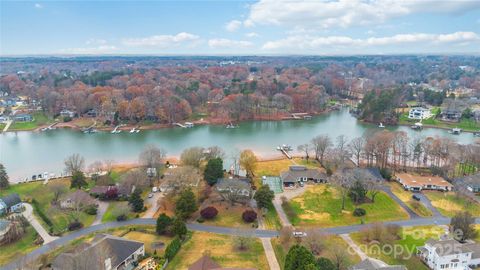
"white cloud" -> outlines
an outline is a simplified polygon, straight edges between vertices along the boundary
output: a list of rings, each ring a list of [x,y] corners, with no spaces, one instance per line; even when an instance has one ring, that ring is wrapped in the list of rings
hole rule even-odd
[[[225,29],[230,32],[234,32],[240,28],[242,24],[242,22],[238,20],[233,20],[229,22],[225,25]]]
[[[44,6],[39,3],[35,3],[34,6],[34,7],[38,9],[42,9],[43,7]]]
[[[260,35],[259,34],[254,32],[250,32],[250,33],[245,34],[246,37],[251,38],[259,37]]]
[[[405,34],[401,34],[388,37],[372,37],[365,39],[357,39],[346,36],[328,36],[324,37],[320,36],[299,35],[291,36],[279,40],[266,42],[261,49],[268,50],[295,49],[313,50],[327,47],[344,46],[369,47],[408,44],[429,44],[433,45],[449,43],[455,43],[462,44],[474,42],[480,42],[480,37],[477,33],[471,32],[454,32],[456,33],[444,34],[429,34],[423,33]]]
[[[251,26],[259,24],[278,25],[282,25],[299,28],[306,28],[313,27],[317,28],[344,27],[373,24],[386,21],[387,19],[423,12],[436,13],[457,14],[480,8],[480,1],[453,1],[419,0],[415,1],[411,0],[355,0],[320,1],[302,0],[295,1],[287,0],[262,0],[250,6],[250,14],[243,24]]]
[[[94,47],[73,48],[69,48],[60,50],[60,53],[71,54],[106,54],[113,53],[118,49],[114,46],[108,45],[102,45]]]
[[[190,45],[194,44],[199,40],[199,36],[184,32],[182,32],[175,35],[158,35],[142,38],[131,38],[125,39],[121,42],[127,46],[149,46],[153,47],[164,48],[175,47],[181,45]]]
[[[253,43],[248,41],[234,40],[227,39],[221,38],[217,38],[215,39],[210,39],[208,42],[209,47],[214,48],[229,48],[233,50],[240,48],[245,48],[253,46]]]
[[[103,39],[90,39],[86,41],[86,45],[102,45],[107,44],[107,41]]]

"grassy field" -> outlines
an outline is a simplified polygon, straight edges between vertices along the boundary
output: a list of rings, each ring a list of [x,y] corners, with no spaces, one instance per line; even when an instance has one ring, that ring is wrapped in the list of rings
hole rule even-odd
[[[44,185],[42,181],[16,184],[10,186],[9,189],[0,191],[0,197],[12,193],[18,193],[23,201],[31,202],[34,198],[38,203],[39,207],[51,220],[53,224],[52,229],[55,234],[65,232],[69,223],[74,219],[70,211],[62,210],[50,204],[54,196],[50,188],[50,183],[61,183],[70,192],[74,190],[69,190],[70,184],[69,179],[60,179],[56,180],[52,180],[48,185]],[[83,212],[79,214],[79,221],[83,223],[85,226],[89,226],[93,221],[95,217],[94,215],[88,215]],[[48,230],[48,227],[39,216],[35,210],[35,214],[44,227]]]
[[[342,239],[338,236],[334,235],[325,235],[325,249],[317,257],[324,257],[328,258],[333,259],[334,255],[332,253],[332,247],[334,246],[346,249],[347,251],[348,244]],[[280,242],[278,238],[274,238],[271,240],[273,248],[281,269],[284,269],[285,260],[288,250]],[[348,254],[349,266],[360,262],[360,257],[356,255],[352,255]]]
[[[306,226],[319,226],[328,227],[366,223],[381,221],[390,221],[395,220],[408,219],[407,213],[386,194],[382,192],[377,195],[375,199],[375,203],[366,203],[359,205],[354,205],[348,197],[345,200],[345,210],[341,211],[342,199],[340,193],[336,188],[328,185],[315,185],[308,186],[308,190],[302,196],[291,199],[290,204],[298,217],[291,221],[293,225]],[[365,209],[367,213],[364,217],[356,217],[352,215],[353,210],[358,207]]]
[[[35,230],[32,226],[28,226],[25,235],[19,240],[13,243],[7,245],[1,246],[0,251],[1,249],[0,256],[0,266],[5,264],[16,259],[21,256],[28,253],[37,247],[34,243],[37,237],[37,234]]]
[[[210,225],[229,227],[233,227],[250,228],[252,227],[252,223],[245,223],[242,218],[242,213],[246,210],[251,208],[243,206],[238,205],[232,206],[228,203],[223,203],[219,204],[215,204],[214,206],[218,211],[218,215],[214,219],[210,220],[205,220],[203,224]]]
[[[433,215],[433,213],[421,203],[412,199],[412,193],[403,189],[403,188],[400,184],[393,182],[390,183],[391,191],[401,200],[411,209],[417,214],[422,217],[429,217]]]
[[[16,122],[11,125],[9,129],[9,131],[14,131],[31,130],[35,129],[42,125],[53,123],[53,120],[51,120],[42,112],[37,112],[32,114],[34,120],[30,122]]]
[[[469,211],[473,216],[480,216],[480,204],[461,196],[456,196],[455,192],[448,192],[448,193],[433,191],[425,191],[424,193],[431,201],[433,206],[439,210],[441,214],[449,217],[453,217],[457,212],[465,211]]]
[[[260,270],[265,270],[269,269],[268,263],[261,243],[259,239],[252,239],[252,243],[249,249],[245,251],[240,251],[235,248],[233,236],[221,235],[203,232],[194,232],[191,239],[186,242],[182,247],[179,252],[170,263],[167,268],[170,270],[179,270],[188,269],[188,267],[205,254],[209,254],[213,259],[215,261],[223,267],[252,268]]]
[[[424,245],[425,241],[431,238],[437,239],[445,232],[443,228],[432,226],[421,226],[417,227],[403,227],[401,239],[393,241],[393,247],[403,251],[397,254],[386,252],[379,252],[377,244],[373,245],[364,241],[363,233],[359,232],[351,234],[351,237],[369,257],[371,257],[379,259],[390,265],[405,265],[407,269],[424,270],[428,269],[415,255],[417,247]]]
[[[131,219],[136,217],[136,213],[132,212],[130,206],[128,205],[128,201],[110,201],[107,210],[104,214],[102,218],[102,222],[104,223],[109,222],[116,221],[116,214],[118,213],[116,209],[126,209],[128,219]]]
[[[460,128],[466,131],[478,131],[480,128],[480,124],[475,121],[476,120],[470,119],[461,119],[461,121],[457,123],[453,123],[441,121],[435,118],[436,117],[431,117],[431,118],[423,120],[422,121],[423,125],[426,126],[430,126],[442,128]],[[401,115],[399,119],[399,124],[407,124],[411,125],[418,121],[419,120],[413,119],[409,119],[408,116],[408,112],[406,112]]]
[[[135,231],[130,231],[125,234],[122,234],[122,237],[131,240],[143,242],[145,245],[145,249],[146,253],[153,254],[156,250],[156,253],[160,256],[164,254],[165,248],[171,241],[173,239],[170,237],[162,236],[155,234],[155,227],[151,227],[145,231],[138,231],[138,229]],[[164,244],[163,248],[156,248],[151,244],[155,243],[162,243]]]

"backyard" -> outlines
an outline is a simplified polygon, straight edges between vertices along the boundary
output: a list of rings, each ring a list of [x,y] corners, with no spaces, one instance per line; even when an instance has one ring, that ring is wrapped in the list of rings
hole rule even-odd
[[[423,192],[431,201],[433,206],[437,208],[442,215],[450,217],[453,217],[457,212],[466,211],[470,212],[472,215],[477,217],[480,216],[480,204],[473,201],[464,196],[458,195],[454,192],[449,192],[425,191]]]
[[[286,211],[289,216],[289,218],[293,225],[304,226],[316,226],[329,227],[349,225],[382,221],[387,221],[408,219],[407,213],[386,194],[382,192],[378,193],[374,203],[365,203],[358,205],[354,205],[352,201],[347,197],[345,199],[345,210],[342,211],[342,200],[340,192],[335,187],[327,185],[310,185],[305,193],[299,197],[293,198],[289,203],[293,211]],[[366,215],[362,217],[356,217],[352,215],[355,208],[362,208],[366,210]]]
[[[34,130],[33,129],[39,128],[38,127],[46,124],[53,123],[53,121],[46,116],[43,112],[37,112],[32,114],[34,120],[30,122],[16,122],[11,125],[9,129],[9,131]]]
[[[188,269],[188,267],[204,255],[208,254],[212,259],[223,267],[252,268],[260,270],[265,270],[269,269],[267,260],[261,243],[259,239],[253,238],[252,237],[250,246],[247,250],[241,251],[236,248],[234,242],[234,237],[231,236],[215,234],[203,232],[193,232],[192,236],[181,248],[179,252],[169,264],[167,269],[178,270]]]
[[[394,182],[390,182],[389,184],[393,193],[411,209],[417,214],[422,217],[429,217],[433,215],[433,213],[426,207],[420,202],[416,201],[412,198],[412,193],[413,192],[407,191],[399,184]]]
[[[1,266],[23,255],[28,253],[37,247],[38,247],[35,243],[36,237],[37,239],[37,234],[35,230],[31,225],[26,228],[26,233],[22,237],[22,238],[17,241],[0,247],[1,250],[0,255],[0,266]]]
[[[294,158],[291,160],[284,158],[280,159],[261,161],[257,162],[257,166],[255,170],[255,176],[256,176],[255,180],[257,185],[259,186],[261,182],[261,176],[279,176],[281,172],[289,169],[289,166],[296,165],[303,165],[312,168],[321,168],[320,164],[316,161],[312,159],[308,161],[304,159],[300,158]]]
[[[107,209],[102,218],[102,223],[116,221],[117,216],[121,214],[126,214],[127,218],[131,219],[136,217],[136,213],[135,213],[131,211],[131,207],[128,205],[128,201],[109,201],[109,205]]]
[[[350,235],[353,240],[359,245],[363,252],[365,252],[367,256],[381,260],[390,265],[405,265],[407,269],[424,270],[428,269],[415,254],[416,254],[416,248],[423,245],[429,238],[437,239],[445,232],[444,228],[432,226],[421,226],[417,227],[404,227],[402,230],[400,239],[394,241],[389,243],[395,249],[397,249],[398,254],[393,254],[396,252],[385,252],[390,249],[384,248],[385,251],[379,252],[383,247],[377,242],[374,244],[369,243],[364,240],[364,232],[357,232]],[[398,252],[399,249],[402,252]]]

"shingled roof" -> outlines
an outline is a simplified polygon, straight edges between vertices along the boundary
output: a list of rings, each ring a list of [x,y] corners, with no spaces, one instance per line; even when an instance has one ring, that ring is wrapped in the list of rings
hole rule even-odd
[[[13,193],[6,196],[0,198],[0,200],[1,200],[6,204],[7,208],[9,208],[19,203],[21,203],[21,200],[18,194],[17,193]]]

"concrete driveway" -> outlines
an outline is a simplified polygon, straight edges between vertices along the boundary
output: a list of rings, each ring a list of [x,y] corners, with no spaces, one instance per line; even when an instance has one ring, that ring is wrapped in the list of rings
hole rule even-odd
[[[142,217],[145,218],[153,218],[159,207],[158,203],[159,199],[163,198],[164,194],[161,192],[155,192],[157,193],[153,193],[153,196],[154,197],[145,199],[144,204],[149,206],[145,212]]]
[[[300,187],[293,189],[288,189],[283,192],[279,194],[276,194],[274,200],[273,199],[273,204],[279,217],[281,223],[283,227],[288,227],[292,226],[292,225],[288,219],[288,218],[282,207],[282,202],[281,197],[285,197],[289,200],[290,200],[301,195],[306,191],[306,187],[304,186],[305,187]]]
[[[32,226],[42,238],[44,241],[43,245],[45,245],[57,239],[59,237],[56,237],[49,235],[47,231],[45,229],[36,218],[33,213],[33,208],[30,204],[26,203],[23,203],[24,207],[25,207],[25,211],[22,212],[22,214],[29,222]]]
[[[443,217],[443,216],[438,210],[436,207],[434,207],[429,199],[425,194],[421,193],[414,193],[420,198],[420,202],[428,209],[432,212],[434,217]]]
[[[108,202],[97,200],[98,207],[97,209],[97,213],[95,219],[92,224],[92,226],[94,225],[101,224],[102,222],[103,215],[104,215],[108,208],[109,204]]]

